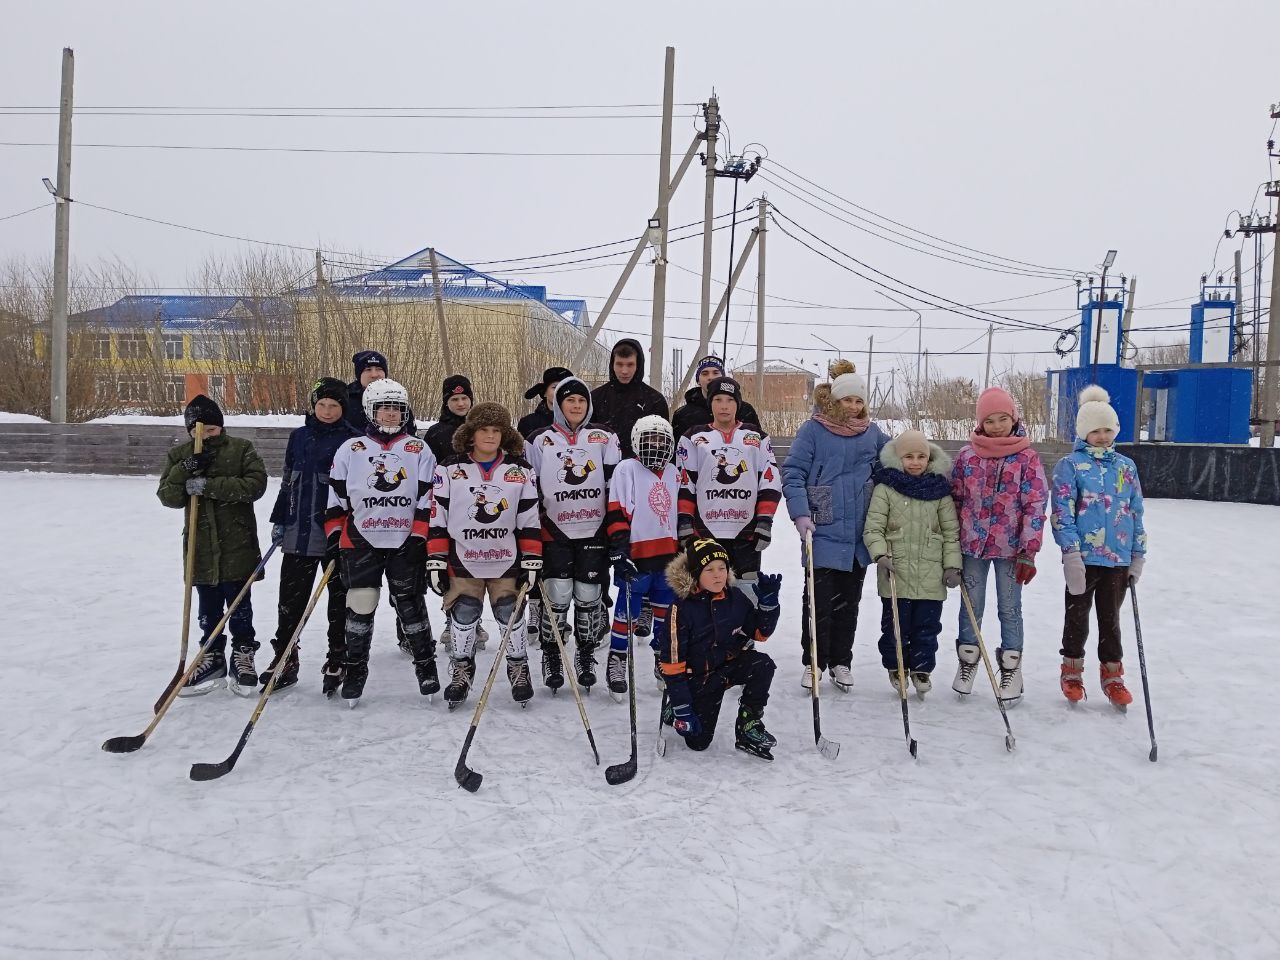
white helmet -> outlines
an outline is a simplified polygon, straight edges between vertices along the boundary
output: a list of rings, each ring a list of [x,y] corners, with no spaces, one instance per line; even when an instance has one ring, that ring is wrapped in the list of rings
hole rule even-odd
[[[409,416],[409,398],[406,388],[398,382],[388,379],[381,379],[370,383],[363,392],[362,403],[363,410],[370,425],[385,433],[394,434],[403,429]],[[376,407],[387,405],[398,407],[400,411],[400,422],[393,428],[378,423],[375,415]]]
[[[665,464],[672,462],[674,450],[674,440],[671,424],[664,418],[657,415],[647,415],[636,422],[631,431],[631,444],[637,458],[645,467],[659,472]]]

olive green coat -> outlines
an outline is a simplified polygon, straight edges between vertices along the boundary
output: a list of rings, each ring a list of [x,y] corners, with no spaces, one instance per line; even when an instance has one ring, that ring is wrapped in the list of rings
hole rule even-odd
[[[194,583],[213,584],[247,579],[262,559],[252,503],[262,497],[266,489],[267,476],[264,464],[249,440],[227,435],[223,435],[204,441],[204,450],[215,455],[206,475],[208,482],[198,510]],[[168,454],[157,493],[163,505],[177,509],[185,509],[190,501],[184,487],[190,475],[180,462],[194,453],[194,440],[172,447]],[[188,531],[184,519],[183,542],[184,562]]]
[[[961,569],[962,561],[959,539],[959,523],[953,499],[950,495],[931,501],[914,499],[883,483],[877,483],[873,491],[864,529],[864,540],[873,561],[891,552],[896,572],[896,590],[899,598],[923,600],[945,600],[948,593],[942,578],[946,569]],[[951,459],[936,445],[930,444],[929,472],[950,479]],[[889,441],[880,452],[883,467],[902,470],[902,462],[893,441]],[[881,597],[891,596],[887,572],[878,569],[878,589]]]

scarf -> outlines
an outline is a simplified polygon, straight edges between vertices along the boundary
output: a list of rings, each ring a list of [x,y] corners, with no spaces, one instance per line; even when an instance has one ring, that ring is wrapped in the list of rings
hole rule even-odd
[[[980,428],[976,428],[971,434],[970,445],[978,457],[986,459],[998,459],[1015,455],[1030,447],[1030,441],[1022,424],[1018,422],[1010,436],[1001,438],[990,437],[980,432]]]
[[[951,484],[948,478],[936,473],[928,472],[920,476],[913,476],[900,469],[890,468],[882,468],[874,475],[874,481],[888,486],[892,489],[910,498],[923,501],[935,501],[951,496]]]
[[[855,437],[865,433],[871,424],[870,416],[845,420],[836,420],[825,415],[816,407],[811,416],[817,422],[833,434],[844,437]]]

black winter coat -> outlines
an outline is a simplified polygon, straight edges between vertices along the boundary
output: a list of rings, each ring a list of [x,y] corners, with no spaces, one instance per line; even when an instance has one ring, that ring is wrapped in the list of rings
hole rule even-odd
[[[545,400],[539,402],[538,407],[532,412],[521,418],[517,424],[517,430],[527,441],[535,434],[553,424],[553,416]]]
[[[459,416],[451,412],[445,402],[442,406],[437,423],[428,428],[423,438],[434,455],[437,464],[454,455],[453,438],[457,429],[465,420],[465,416]]]
[[[347,421],[341,420],[334,424],[325,424],[309,413],[303,426],[291,432],[285,453],[282,484],[269,520],[273,524],[283,524],[286,529],[282,549],[285,553],[311,557],[323,557],[326,551],[326,537],[323,529],[324,515],[327,508],[329,474],[337,448],[346,440],[361,433]]]
[[[712,421],[711,411],[701,387],[695,386],[685,392],[685,404],[678,409],[672,418],[673,432],[677,442],[692,428],[704,426]],[[757,411],[747,400],[739,402],[737,419],[745,424],[751,424],[762,428]]]
[[[645,383],[645,355],[638,341],[626,337],[615,344],[609,360],[609,380],[592,391],[593,420],[606,425],[618,435],[624,459],[635,456],[631,441],[632,427],[643,416],[654,415],[669,419],[669,407],[663,395]],[[637,372],[629,384],[621,384],[613,373],[613,360],[618,347],[625,343],[631,345],[637,354]]]

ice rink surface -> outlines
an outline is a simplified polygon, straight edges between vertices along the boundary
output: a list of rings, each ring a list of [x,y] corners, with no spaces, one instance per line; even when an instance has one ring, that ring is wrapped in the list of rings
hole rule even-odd
[[[188,765],[228,755],[254,705],[225,691],[177,703],[141,752],[118,757],[99,749],[105,737],[140,733],[176,663],[181,603],[180,512],[158,504],[154,479],[0,473],[6,547],[0,554],[4,753],[0,754],[0,958],[617,957],[698,958],[1268,958],[1279,958],[1280,714],[1275,704],[1280,511],[1268,506],[1147,501],[1150,558],[1140,592],[1161,759],[1150,764],[1130,609],[1124,611],[1126,663],[1136,703],[1124,717],[1104,703],[1091,641],[1086,703],[1072,709],[1056,689],[1063,586],[1056,547],[1046,547],[1039,577],[1025,592],[1027,697],[1010,715],[1019,748],[1010,756],[984,674],[967,702],[950,693],[958,596],[949,599],[934,693],[910,704],[920,760],[907,756],[898,705],[875,652],[880,606],[869,582],[855,650],[853,694],[822,687],[823,732],[844,745],[835,763],[817,755],[799,661],[800,561],[796,531],[782,518],[764,566],[784,574],[782,626],[765,647],[780,664],[766,721],[780,741],[772,766],[734,750],[728,701],[712,749],[695,756],[674,736],[664,760],[653,755],[659,701],[645,650],[639,660],[640,773],[628,786],[606,786],[602,767],[627,757],[627,709],[597,689],[587,704],[603,760],[595,767],[568,688],[553,699],[542,686],[526,711],[514,704],[501,675],[470,757],[486,780],[476,796],[458,790],[451,775],[475,699],[454,713],[417,695],[411,662],[396,649],[392,615],[384,600],[378,614],[370,680],[358,710],[319,694],[324,623],[314,618],[303,637],[303,682],[269,704],[236,770],[219,782],[190,782]],[[252,596],[263,648],[275,630],[275,562]],[[264,543],[275,480],[258,509]],[[987,645],[999,644],[992,593]],[[495,651],[497,635],[478,663],[481,680]],[[443,622],[434,596],[428,602],[437,635]]]

